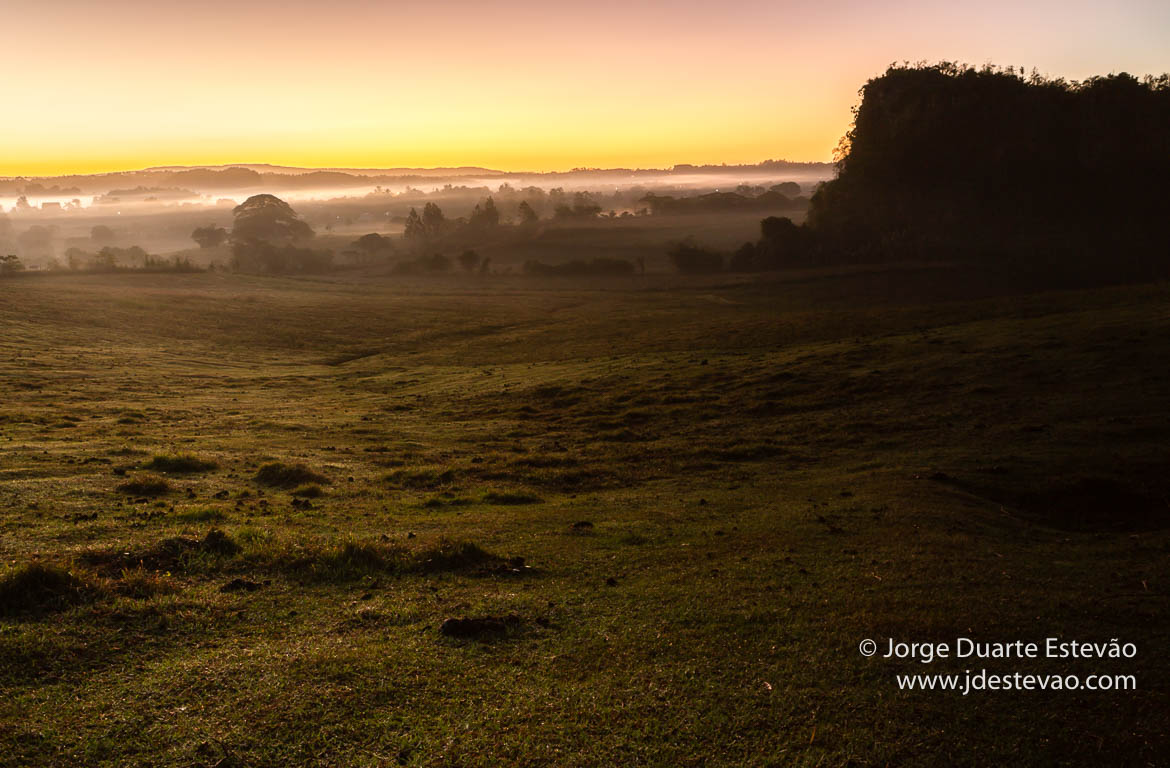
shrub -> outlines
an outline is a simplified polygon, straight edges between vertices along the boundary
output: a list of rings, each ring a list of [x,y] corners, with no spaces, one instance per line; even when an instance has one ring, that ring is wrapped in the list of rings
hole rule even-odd
[[[699,246],[692,240],[688,239],[672,245],[668,251],[668,257],[677,272],[687,274],[707,274],[720,272],[723,268],[723,256],[717,252]]]
[[[178,454],[168,455],[160,454],[155,456],[143,467],[151,470],[176,474],[183,474],[203,472],[215,469],[218,465],[213,461],[205,460],[190,454]]]
[[[289,488],[312,483],[323,484],[330,484],[328,478],[315,472],[303,464],[292,465],[279,462],[272,462],[264,465],[259,469],[255,477],[256,482],[272,487]]]
[[[171,491],[171,487],[167,480],[157,475],[145,474],[134,478],[117,486],[117,490],[130,495],[150,497],[155,497],[165,495]]]

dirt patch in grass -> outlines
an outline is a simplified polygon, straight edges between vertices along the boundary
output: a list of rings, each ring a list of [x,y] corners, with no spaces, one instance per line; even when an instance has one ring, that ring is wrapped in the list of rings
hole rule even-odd
[[[260,467],[255,477],[256,482],[267,486],[281,488],[290,488],[310,484],[330,484],[329,479],[314,471],[304,464],[288,464],[280,462],[271,462]]]
[[[0,578],[0,616],[9,616],[58,610],[94,600],[103,590],[85,576],[55,565],[35,562],[7,570]]]
[[[129,495],[145,497],[156,497],[165,495],[172,490],[168,481],[163,477],[151,474],[138,476],[117,486],[118,491]]]
[[[178,474],[190,474],[210,471],[216,469],[218,465],[215,461],[206,460],[190,454],[159,454],[152,457],[151,461],[145,464],[143,468],[159,472]]]

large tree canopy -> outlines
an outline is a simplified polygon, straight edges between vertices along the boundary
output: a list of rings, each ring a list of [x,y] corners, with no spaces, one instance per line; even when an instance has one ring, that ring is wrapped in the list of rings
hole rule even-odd
[[[234,242],[260,241],[270,243],[288,243],[299,240],[311,238],[314,234],[312,229],[306,222],[302,221],[289,204],[272,194],[260,194],[251,197],[233,209],[234,223],[231,237]]]
[[[831,250],[874,259],[996,257],[1040,263],[1102,261],[1119,269],[1118,258],[1129,259],[1132,272],[1146,271],[1164,258],[1166,180],[1170,170],[1170,77],[1138,79],[1124,73],[1073,83],[991,67],[979,69],[946,63],[936,65],[894,67],[865,85],[852,129],[842,141],[838,178],[821,186],[813,199],[808,223]]]

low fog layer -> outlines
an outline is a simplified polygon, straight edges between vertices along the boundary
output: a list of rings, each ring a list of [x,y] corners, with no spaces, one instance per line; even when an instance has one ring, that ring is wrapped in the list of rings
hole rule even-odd
[[[477,205],[492,197],[504,223],[521,219],[520,203],[527,203],[540,219],[553,220],[558,205],[569,204],[583,192],[604,218],[613,219],[676,212],[661,204],[663,198],[692,198],[704,195],[732,193],[753,199],[784,182],[788,197],[809,196],[816,185],[832,176],[831,164],[769,161],[754,166],[677,166],[667,170],[587,169],[550,173],[508,173],[473,167],[430,169],[311,169],[258,165],[211,167],[164,167],[124,173],[37,178],[0,178],[0,254],[16,254],[28,269],[68,267],[70,254],[93,253],[105,247],[123,248],[137,247],[156,256],[183,254],[204,265],[215,260],[216,252],[198,248],[191,235],[197,227],[231,227],[233,208],[259,192],[275,195],[295,205],[298,213],[319,234],[341,238],[371,233],[401,234],[410,210],[434,202],[451,218],[468,216]],[[747,228],[760,216],[746,217]],[[729,237],[740,237],[738,228]]]

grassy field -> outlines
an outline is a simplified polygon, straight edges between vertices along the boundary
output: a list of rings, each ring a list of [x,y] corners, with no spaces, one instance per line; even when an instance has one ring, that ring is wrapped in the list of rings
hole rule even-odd
[[[911,267],[790,274],[756,281],[655,276],[588,284],[524,279],[262,279],[219,274],[82,276],[0,280],[0,765],[469,766],[1159,765],[1170,752],[1167,501],[1170,483],[1170,290],[1165,285],[1042,292],[1006,291],[1002,277],[955,268]],[[913,662],[861,657],[859,640],[952,641],[957,635],[987,641],[1070,639],[1136,643],[1136,659]],[[1135,674],[1136,691],[899,692],[895,674],[984,668],[992,672]]]

